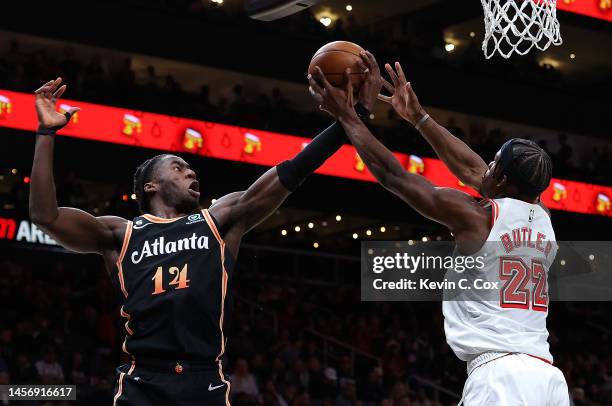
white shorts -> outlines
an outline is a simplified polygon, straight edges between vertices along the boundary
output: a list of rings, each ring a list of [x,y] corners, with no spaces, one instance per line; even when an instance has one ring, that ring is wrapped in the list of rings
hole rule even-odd
[[[559,369],[540,359],[524,354],[510,354],[493,360],[477,367],[469,374],[463,390],[463,406],[570,406],[568,387],[563,374]]]

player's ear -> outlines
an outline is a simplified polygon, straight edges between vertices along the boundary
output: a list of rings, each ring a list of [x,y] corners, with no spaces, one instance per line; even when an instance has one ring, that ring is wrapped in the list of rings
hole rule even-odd
[[[157,191],[157,187],[158,187],[156,183],[151,181],[152,182],[149,182],[145,183],[144,188],[145,193],[153,193]]]
[[[498,189],[502,189],[506,187],[508,182],[508,180],[506,175],[501,175],[501,176],[497,178],[496,188]]]

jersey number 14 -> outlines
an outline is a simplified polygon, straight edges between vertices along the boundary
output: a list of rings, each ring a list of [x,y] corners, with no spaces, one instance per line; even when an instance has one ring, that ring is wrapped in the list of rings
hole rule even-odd
[[[185,264],[182,269],[173,266],[168,269],[168,273],[174,276],[172,280],[169,283],[170,286],[176,286],[175,290],[187,288],[189,287],[189,279],[187,279],[188,268],[188,264]],[[151,295],[161,294],[166,292],[163,285],[164,275],[163,267],[159,266],[156,271],[152,279],[154,282],[154,290]]]

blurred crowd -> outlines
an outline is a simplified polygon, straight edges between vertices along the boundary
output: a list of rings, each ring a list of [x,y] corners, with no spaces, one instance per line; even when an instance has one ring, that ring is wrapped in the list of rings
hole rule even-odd
[[[44,49],[31,52],[23,52],[18,41],[12,41],[8,48],[0,51],[0,88],[26,92],[30,92],[40,86],[42,78],[51,78],[61,75],[70,86],[70,96],[75,99],[94,102],[236,125],[249,128],[268,130],[311,137],[329,124],[330,118],[318,111],[300,111],[292,107],[291,101],[277,88],[270,89],[269,93],[254,92],[239,84],[234,86],[229,93],[215,100],[211,99],[211,84],[204,84],[196,94],[184,91],[180,83],[171,75],[159,76],[152,64],[139,73],[133,69],[131,59],[116,60],[97,54],[86,60],[79,58],[72,46],[66,46],[60,54],[53,54]],[[506,139],[517,136],[535,139],[554,159],[554,176],[597,183],[611,183],[609,175],[612,171],[612,159],[606,142],[594,140],[592,150],[577,156],[572,146],[578,141],[561,134],[557,140],[539,138],[537,134],[513,134],[502,128],[479,130],[483,125],[474,125],[469,128],[461,128],[452,117],[445,124],[454,135],[465,140],[488,162]],[[432,156],[433,152],[420,135],[408,124],[398,119],[392,110],[388,110],[390,126],[371,126],[372,131],[392,149],[422,156]]]
[[[253,271],[252,256],[245,255],[236,272],[234,315],[229,336],[226,369],[231,378],[233,405],[306,406],[310,405],[417,406],[456,405],[458,399],[436,390],[435,384],[459,395],[466,377],[465,366],[451,352],[444,339],[441,309],[439,303],[388,303],[360,302],[359,285],[305,285],[302,281],[275,283],[269,274],[271,261]],[[119,348],[124,334],[109,278],[97,257],[40,252],[35,255],[16,249],[0,263],[0,298],[3,308],[0,318],[0,384],[32,383],[77,385],[78,404],[106,405],[112,402],[116,366],[127,360]],[[577,305],[554,303],[549,316],[550,341],[556,364],[565,374],[575,406],[604,406],[612,403],[612,384],[609,334],[591,326],[610,321],[606,304]]]

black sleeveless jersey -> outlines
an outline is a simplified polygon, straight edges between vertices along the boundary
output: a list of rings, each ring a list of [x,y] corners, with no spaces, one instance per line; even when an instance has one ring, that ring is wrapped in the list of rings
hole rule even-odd
[[[165,219],[146,214],[128,222],[122,249],[116,265],[116,275],[113,279],[123,301],[120,315],[126,319],[124,326],[126,335],[122,348],[137,361],[139,356],[171,360],[192,360],[216,362],[223,356],[226,342],[224,325],[229,318],[230,310],[226,304],[231,301],[228,295],[233,258],[225,249],[225,245],[208,210],[203,210],[199,213],[174,219]]]

